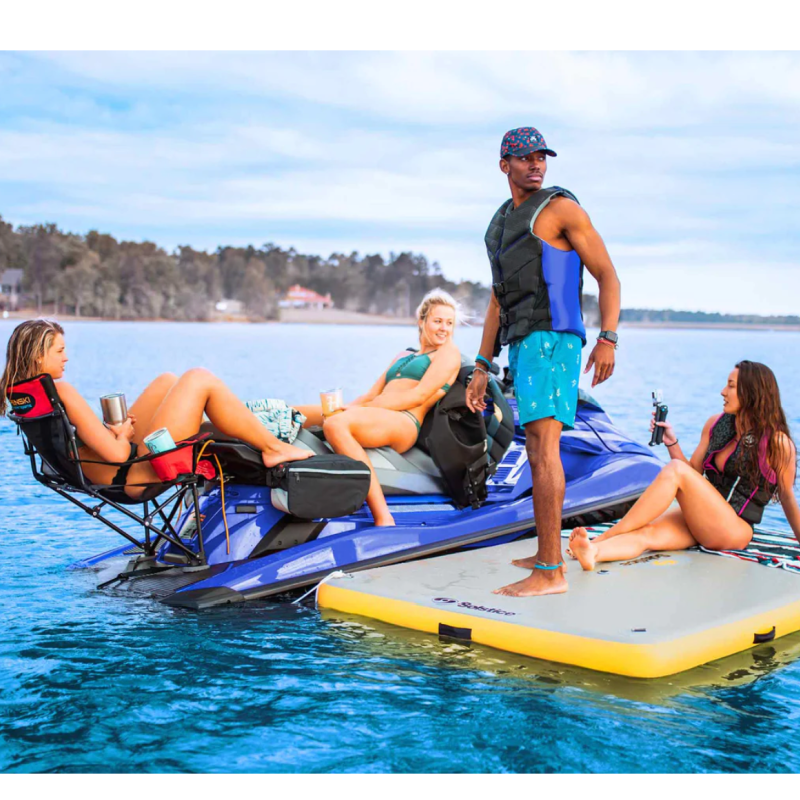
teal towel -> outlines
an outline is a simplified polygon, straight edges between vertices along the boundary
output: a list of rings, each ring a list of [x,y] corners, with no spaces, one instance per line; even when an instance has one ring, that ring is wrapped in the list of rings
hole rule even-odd
[[[307,418],[297,410],[289,406],[284,400],[266,398],[244,402],[246,406],[274,436],[288,443],[292,443],[297,436],[300,429]]]

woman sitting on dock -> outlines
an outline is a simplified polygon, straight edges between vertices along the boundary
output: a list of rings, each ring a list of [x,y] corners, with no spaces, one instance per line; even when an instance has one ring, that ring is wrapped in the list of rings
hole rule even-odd
[[[606,532],[590,541],[585,528],[579,527],[572,531],[568,552],[579,561],[584,570],[592,570],[598,562],[629,560],[648,550],[681,550],[699,544],[712,550],[745,549],[752,538],[754,525],[760,522],[765,505],[772,500],[779,499],[794,534],[800,542],[800,509],[793,491],[796,473],[796,451],[781,404],[778,386],[773,372],[763,364],[742,360],[732,371],[722,392],[724,413],[710,417],[703,428],[700,442],[690,459],[683,454],[673,427],[667,422],[650,423],[664,427],[663,443],[667,446],[671,460],[623,518]],[[669,508],[676,499],[680,508]]]
[[[402,454],[416,444],[425,415],[446,393],[457,377],[461,364],[461,355],[452,340],[459,310],[456,301],[444,290],[432,290],[423,299],[416,312],[419,331],[419,351],[403,352],[395,356],[388,370],[382,373],[369,391],[346,406],[343,412],[323,418],[320,406],[296,406],[307,418],[305,427],[322,425],[326,439],[335,452],[355,458],[370,466],[372,476],[367,502],[377,526],[390,526],[395,524],[380,485],[364,449],[388,446]]]
[[[165,373],[154,379],[131,406],[127,420],[118,425],[105,425],[75,387],[62,380],[68,359],[63,328],[56,322],[44,319],[24,321],[13,330],[7,346],[7,359],[0,383],[0,417],[6,413],[8,404],[6,390],[12,385],[46,373],[52,377],[71,424],[75,427],[80,460],[112,463],[82,463],[86,478],[97,484],[126,486],[128,496],[137,497],[143,492],[143,484],[160,482],[152,466],[146,462],[118,466],[122,462],[150,453],[142,441],[147,435],[163,427],[167,428],[176,442],[187,438],[199,432],[204,412],[218,429],[230,436],[241,439],[261,451],[264,464],[271,467],[283,462],[307,459],[313,453],[281,441],[271,434],[222,381],[207,370],[200,368],[190,369],[181,376]]]

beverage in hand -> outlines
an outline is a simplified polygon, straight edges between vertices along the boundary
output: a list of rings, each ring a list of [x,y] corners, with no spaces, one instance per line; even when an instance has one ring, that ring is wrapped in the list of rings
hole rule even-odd
[[[100,399],[104,422],[109,425],[118,425],[124,423],[128,416],[128,412],[126,400],[124,393],[113,393],[101,397]]]
[[[341,388],[325,391],[320,393],[320,397],[323,417],[328,417],[343,410],[343,396]]]

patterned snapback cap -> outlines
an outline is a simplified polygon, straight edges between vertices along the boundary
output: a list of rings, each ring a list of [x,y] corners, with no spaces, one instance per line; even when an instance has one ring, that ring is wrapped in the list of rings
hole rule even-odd
[[[548,148],[542,135],[535,127],[521,127],[507,132],[504,136],[501,144],[500,157],[504,158],[509,155],[520,157],[534,152],[541,151],[552,157],[558,155],[554,151]]]

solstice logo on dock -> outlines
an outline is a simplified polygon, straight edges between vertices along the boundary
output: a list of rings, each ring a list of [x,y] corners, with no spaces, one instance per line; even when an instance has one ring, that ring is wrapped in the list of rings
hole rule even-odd
[[[453,598],[441,597],[435,597],[432,602],[444,604],[456,604],[458,607],[473,610],[505,616],[512,616],[517,615],[517,612],[506,611],[502,609],[473,604],[468,601],[459,601]]]

